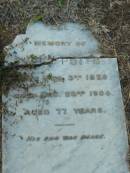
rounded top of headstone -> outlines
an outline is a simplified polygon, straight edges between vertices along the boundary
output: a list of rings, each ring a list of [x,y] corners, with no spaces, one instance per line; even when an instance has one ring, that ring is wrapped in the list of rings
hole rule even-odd
[[[75,57],[100,56],[99,45],[99,44],[90,31],[88,30],[83,26],[78,24],[72,23],[67,23],[62,25],[52,26],[48,26],[44,24],[41,22],[36,22],[38,23],[33,23],[28,25],[27,29],[25,34],[18,35],[15,39],[12,44],[11,44],[5,48],[7,55],[5,60],[5,64],[13,63],[17,62],[19,64],[35,64],[43,62],[48,57],[55,57],[53,58],[62,57]]]

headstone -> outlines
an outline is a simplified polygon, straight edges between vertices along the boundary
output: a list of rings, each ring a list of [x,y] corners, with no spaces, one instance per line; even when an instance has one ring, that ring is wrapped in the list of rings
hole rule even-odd
[[[6,64],[14,63],[17,66],[23,64],[23,68],[19,68],[19,72],[26,76],[27,80],[21,84],[10,89],[8,95],[3,96],[3,100],[6,105],[7,110],[3,117],[3,173],[56,173],[128,173],[128,166],[126,160],[128,148],[128,143],[125,119],[119,78],[118,67],[116,58],[90,58],[90,56],[100,56],[98,43],[89,31],[86,31],[82,26],[75,24],[68,24],[58,27],[50,27],[46,26],[41,23],[37,23],[28,27],[26,34],[17,36],[13,43],[6,48],[8,52],[6,59]],[[33,68],[25,68],[25,65],[33,64]]]

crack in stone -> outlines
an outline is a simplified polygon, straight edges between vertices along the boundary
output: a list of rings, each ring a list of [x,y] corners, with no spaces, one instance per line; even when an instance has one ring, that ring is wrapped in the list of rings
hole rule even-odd
[[[92,59],[92,58],[96,59],[105,58],[103,56],[97,57],[93,56],[89,56],[87,57],[59,57],[55,58],[53,57],[48,60],[50,61],[45,61],[41,63],[35,64],[18,64],[20,65],[13,63],[15,64],[12,64],[8,66],[2,66],[0,69],[1,70],[17,69],[24,68],[31,68],[29,69],[34,68],[35,68],[45,65],[49,65],[53,63],[54,61],[61,60],[66,60],[71,59],[69,60],[74,59]]]

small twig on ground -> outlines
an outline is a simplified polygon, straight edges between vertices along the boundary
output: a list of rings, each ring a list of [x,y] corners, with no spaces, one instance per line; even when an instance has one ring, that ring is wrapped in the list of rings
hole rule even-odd
[[[70,0],[67,0],[67,12],[69,9]]]

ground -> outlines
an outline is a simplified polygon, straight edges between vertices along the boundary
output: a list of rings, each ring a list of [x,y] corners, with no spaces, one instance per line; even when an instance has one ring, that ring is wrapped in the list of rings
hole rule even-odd
[[[24,33],[26,29],[28,22],[33,21],[41,20],[47,24],[57,25],[66,22],[77,22],[83,24],[92,31],[96,38],[98,39],[102,46],[101,50],[104,55],[108,57],[116,57],[118,58],[120,74],[120,78],[125,108],[127,124],[128,126],[128,133],[130,130],[129,126],[130,122],[130,67],[130,0],[27,0],[0,0],[0,56],[1,68],[3,65],[5,55],[3,51],[4,46],[12,42],[16,35],[20,33]],[[20,80],[20,77],[16,76],[14,71],[3,71],[0,69],[1,83],[1,94],[4,88],[9,89],[10,86],[13,85]],[[3,111],[3,107],[1,105],[1,112]],[[15,79],[12,83],[12,78]]]

